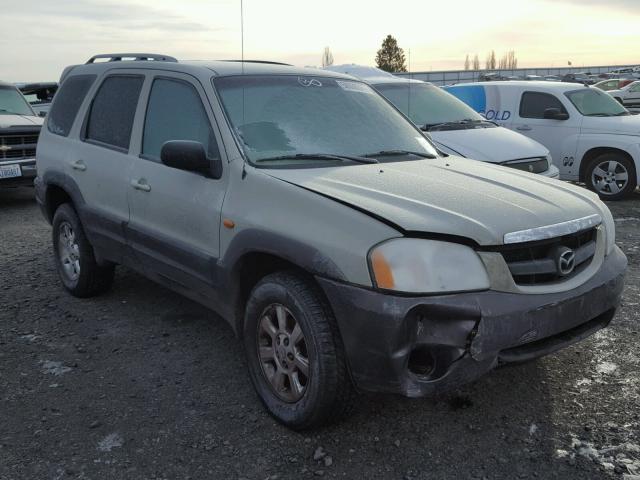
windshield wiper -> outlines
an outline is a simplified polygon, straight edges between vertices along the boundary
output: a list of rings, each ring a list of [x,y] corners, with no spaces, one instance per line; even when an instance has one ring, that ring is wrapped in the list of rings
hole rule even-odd
[[[380,163],[375,159],[358,156],[334,154],[314,153],[303,153],[299,154],[285,155],[256,159],[255,162],[262,162],[286,160],[317,160],[340,161],[351,161],[359,163],[367,164]]]
[[[377,152],[365,154],[361,156],[368,158],[375,157],[391,156],[408,155],[412,155],[417,156],[422,158],[435,159],[438,157],[429,153],[424,152],[420,152],[405,150],[397,149],[395,150],[384,150]]]
[[[437,128],[451,126],[463,126],[475,123],[481,123],[486,120],[462,119],[464,120],[455,121],[441,122],[423,125],[421,128],[424,131],[428,131]]]

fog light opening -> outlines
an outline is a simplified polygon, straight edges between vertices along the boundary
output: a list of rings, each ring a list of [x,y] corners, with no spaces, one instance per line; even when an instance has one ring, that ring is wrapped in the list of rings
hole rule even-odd
[[[430,351],[426,346],[421,346],[412,350],[409,356],[408,365],[409,371],[418,376],[428,376],[435,370],[435,361],[434,357]]]

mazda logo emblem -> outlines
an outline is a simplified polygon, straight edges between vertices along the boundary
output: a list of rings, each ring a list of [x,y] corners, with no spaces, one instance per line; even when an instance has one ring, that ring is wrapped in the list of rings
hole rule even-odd
[[[565,247],[560,247],[556,253],[556,261],[558,273],[559,275],[564,276],[570,275],[575,269],[575,253],[572,249]]]

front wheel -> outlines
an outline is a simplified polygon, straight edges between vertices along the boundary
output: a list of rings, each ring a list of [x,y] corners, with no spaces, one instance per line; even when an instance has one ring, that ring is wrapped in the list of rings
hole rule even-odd
[[[587,169],[585,180],[589,189],[595,191],[604,200],[619,200],[631,194],[637,186],[636,173],[633,162],[623,155],[615,153],[606,153],[599,156],[592,161]]]
[[[286,426],[298,430],[316,427],[339,419],[351,412],[354,396],[354,390],[348,373],[343,346],[333,314],[317,287],[309,280],[297,274],[284,272],[269,275],[259,282],[253,290],[246,307],[244,326],[244,341],[251,378],[257,393],[270,414]]]

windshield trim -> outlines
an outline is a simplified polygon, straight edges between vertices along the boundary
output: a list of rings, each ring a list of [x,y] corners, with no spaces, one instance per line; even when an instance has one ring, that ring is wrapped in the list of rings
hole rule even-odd
[[[275,165],[271,166],[262,164],[257,164],[250,159],[244,148],[242,139],[240,138],[231,121],[229,113],[222,99],[216,83],[223,79],[239,77],[287,76],[293,77],[306,75],[321,78],[326,78],[334,80],[343,80],[355,82],[365,85],[373,90],[375,94],[379,95],[385,102],[407,121],[414,130],[429,143],[438,154],[442,156],[444,154],[431,138],[389,100],[383,94],[379,92],[370,84],[365,81],[355,78],[344,76],[322,75],[315,75],[303,73],[287,73],[275,72],[273,73],[255,73],[247,74],[237,73],[221,75],[213,75],[210,80],[214,94],[219,106],[222,111],[225,123],[234,140],[238,152],[244,163],[259,169],[305,168],[321,168],[326,166],[321,163],[316,163],[310,167],[294,165],[290,166],[286,165]],[[350,166],[363,165],[355,163]],[[229,156],[231,162],[232,156]]]
[[[31,116],[37,116],[31,105],[27,100],[22,93],[17,87],[10,85],[0,85],[0,90],[11,90],[16,92],[26,105],[28,110],[31,114],[25,114],[14,112],[4,112],[0,111],[0,115],[8,115]]]

